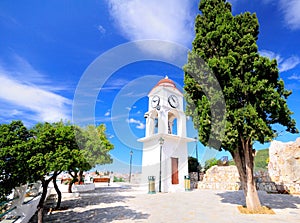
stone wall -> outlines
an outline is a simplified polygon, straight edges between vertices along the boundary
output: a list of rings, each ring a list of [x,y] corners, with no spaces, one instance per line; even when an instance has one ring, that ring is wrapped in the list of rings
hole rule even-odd
[[[271,180],[282,187],[282,190],[286,190],[290,193],[300,193],[300,137],[294,142],[288,142],[286,143],[278,141],[272,141],[269,150],[269,162],[268,167],[269,173]]]
[[[241,190],[241,184],[237,168],[236,166],[213,166],[207,171],[203,178],[203,181],[198,182],[197,188],[200,189],[224,190]],[[254,173],[254,178],[256,185],[257,190],[261,190],[266,191],[272,193],[276,193],[282,190],[282,185],[277,185],[276,183],[272,182],[270,177],[267,171],[259,171]]]
[[[225,190],[239,190],[241,185],[238,172],[236,166],[214,166],[212,167],[206,171],[206,173],[203,178],[203,181],[198,182],[198,189],[204,189]]]
[[[294,142],[285,143],[277,141],[272,141],[269,150],[269,158],[268,171],[259,171],[254,173],[254,180],[255,180],[257,189],[275,193],[275,192],[295,194],[300,194],[300,137]],[[241,185],[238,172],[236,166],[214,166],[207,170],[203,178],[203,181],[198,182],[197,188],[202,189],[231,190],[239,190]]]
[[[196,172],[191,172],[189,173],[191,189],[196,189],[198,185],[197,186],[198,182],[198,173]],[[200,172],[199,175],[199,180],[202,181],[204,176],[204,174]]]

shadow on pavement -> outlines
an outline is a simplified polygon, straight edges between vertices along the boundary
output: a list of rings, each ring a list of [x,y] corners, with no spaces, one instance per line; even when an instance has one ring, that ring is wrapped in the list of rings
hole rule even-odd
[[[267,193],[263,191],[259,191],[259,197],[262,204],[262,205],[267,206],[274,209],[280,209],[291,208],[298,209],[300,208],[296,205],[300,206],[300,196],[295,196],[287,194],[267,194]],[[229,191],[225,192],[217,193],[215,194],[221,197],[221,202],[224,203],[228,203],[240,205],[245,205],[245,198],[243,192],[244,191]]]
[[[110,187],[105,187],[101,188],[97,188],[93,191],[80,193],[80,198],[71,198],[63,200],[61,204],[62,211],[55,211],[48,215],[46,212],[50,207],[45,208],[44,222],[75,222],[94,223],[111,222],[117,220],[129,220],[137,221],[139,220],[148,219],[149,214],[145,214],[128,208],[125,203],[127,199],[132,199],[136,197],[134,196],[123,195],[119,192],[126,192],[131,190],[130,188]],[[37,216],[35,215],[30,222],[37,222]],[[50,206],[54,208],[54,203]]]
[[[139,220],[146,219],[150,216],[148,214],[144,214],[127,208],[127,206],[116,206],[112,207],[98,208],[86,210],[82,212],[69,211],[65,212],[58,212],[44,217],[44,221],[47,222],[79,222],[94,223],[111,222],[117,220]]]

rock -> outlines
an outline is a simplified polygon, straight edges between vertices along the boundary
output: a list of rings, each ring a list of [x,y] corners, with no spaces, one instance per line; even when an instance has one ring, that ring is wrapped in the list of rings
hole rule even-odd
[[[287,189],[290,190],[290,193],[300,193],[300,191],[296,192],[298,190],[294,188],[299,188],[300,182],[300,137],[294,142],[288,142],[286,143],[278,141],[272,141],[269,150],[269,159],[268,170],[271,180],[277,184],[282,184],[286,186],[289,185]]]
[[[300,183],[300,137],[294,142],[290,142],[286,143],[277,141],[272,141],[269,150],[269,161],[268,168],[269,174],[272,180],[276,183]]]
[[[198,182],[198,188],[200,189],[204,189],[225,190],[239,190],[240,186],[240,180],[237,168],[236,166],[214,166],[207,170],[205,176],[204,174],[203,181]]]

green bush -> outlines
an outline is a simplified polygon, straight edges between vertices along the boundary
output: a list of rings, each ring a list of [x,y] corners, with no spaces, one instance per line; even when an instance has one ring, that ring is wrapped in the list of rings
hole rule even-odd
[[[269,154],[269,149],[262,149],[264,150],[259,150],[256,152],[256,156],[254,158],[254,170],[256,171],[263,170],[267,170]]]
[[[124,178],[121,177],[119,178],[115,176],[114,177],[113,183],[114,182],[125,182]]]
[[[210,167],[217,165],[218,165],[218,160],[216,158],[212,158],[210,159],[205,161],[205,163],[204,168],[206,172]]]

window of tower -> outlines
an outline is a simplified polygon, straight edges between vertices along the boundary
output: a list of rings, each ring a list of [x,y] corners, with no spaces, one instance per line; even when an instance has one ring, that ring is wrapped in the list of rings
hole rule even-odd
[[[154,120],[154,134],[157,134],[158,132],[158,120],[157,116]]]
[[[174,113],[169,112],[168,117],[168,134],[172,134],[176,135],[178,134],[177,131],[177,118]]]

